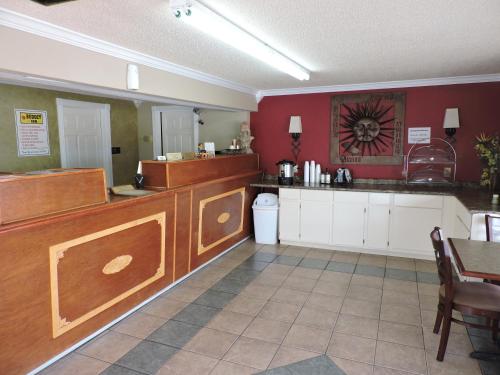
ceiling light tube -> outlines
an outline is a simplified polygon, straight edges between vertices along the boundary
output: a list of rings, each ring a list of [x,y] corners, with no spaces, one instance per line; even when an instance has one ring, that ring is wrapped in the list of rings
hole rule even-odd
[[[170,7],[175,17],[192,26],[231,46],[256,58],[300,80],[309,80],[310,75],[309,71],[252,35],[222,16],[195,0],[170,0]]]

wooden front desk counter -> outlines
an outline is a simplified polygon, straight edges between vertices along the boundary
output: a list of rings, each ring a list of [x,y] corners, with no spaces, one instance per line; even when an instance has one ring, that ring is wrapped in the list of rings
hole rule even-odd
[[[259,179],[261,173],[255,169],[230,176],[218,175],[216,179],[162,191],[143,197],[112,197],[109,203],[8,224],[0,226],[0,344],[0,374],[23,374],[39,366],[98,330],[151,296],[249,235],[251,231],[251,205],[257,191],[249,185]]]

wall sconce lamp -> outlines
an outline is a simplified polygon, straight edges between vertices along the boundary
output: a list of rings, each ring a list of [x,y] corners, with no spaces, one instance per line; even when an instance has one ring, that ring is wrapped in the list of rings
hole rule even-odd
[[[139,90],[139,70],[137,65],[133,64],[128,64],[127,67],[127,89],[130,90]]]
[[[298,160],[298,156],[300,152],[300,136],[302,132],[301,116],[291,116],[290,119],[289,130],[290,135],[291,133],[292,141],[292,153],[294,156],[296,164]]]
[[[459,119],[459,115],[458,108],[447,108],[445,112],[444,122],[443,123],[443,127],[447,136],[446,140],[451,143],[455,142],[456,129],[460,127]]]

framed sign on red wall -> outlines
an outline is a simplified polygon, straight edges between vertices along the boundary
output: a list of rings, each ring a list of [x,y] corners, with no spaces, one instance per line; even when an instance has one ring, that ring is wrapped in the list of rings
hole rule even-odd
[[[405,93],[398,92],[363,94],[336,95],[332,97],[330,159],[333,164],[363,164],[396,165],[403,163],[403,143],[405,108]]]

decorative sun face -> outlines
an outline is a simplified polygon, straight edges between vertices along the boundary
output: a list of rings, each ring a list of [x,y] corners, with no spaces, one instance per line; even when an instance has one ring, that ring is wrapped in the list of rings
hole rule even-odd
[[[381,154],[391,146],[386,142],[393,139],[394,121],[394,117],[385,119],[386,114],[391,110],[392,106],[385,107],[381,105],[381,99],[375,101],[369,101],[364,103],[346,104],[342,104],[349,114],[340,114],[342,121],[340,125],[341,129],[340,131],[341,137],[340,142],[344,149],[344,152],[354,155],[364,156],[366,155],[371,156]]]

